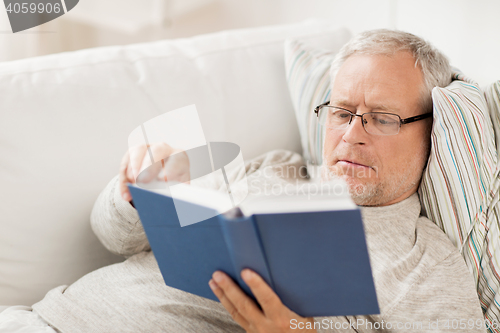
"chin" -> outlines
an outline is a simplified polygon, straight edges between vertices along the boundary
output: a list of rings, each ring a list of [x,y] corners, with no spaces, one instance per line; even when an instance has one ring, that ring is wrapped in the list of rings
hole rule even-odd
[[[382,192],[376,184],[363,182],[344,175],[340,177],[345,180],[347,184],[349,192],[352,198],[356,205],[364,206],[377,205],[381,198]]]
[[[346,184],[351,197],[356,205],[363,206],[369,206],[378,205],[382,196],[382,191],[379,184],[368,182],[366,178],[363,181],[359,178],[351,176],[341,172],[335,167],[331,167],[329,168],[323,168],[322,179],[326,181],[334,178],[338,178],[343,180]]]

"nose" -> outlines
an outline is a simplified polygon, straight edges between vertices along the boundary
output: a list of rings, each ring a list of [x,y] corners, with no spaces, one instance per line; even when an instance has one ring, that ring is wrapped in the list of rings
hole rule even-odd
[[[362,122],[362,117],[358,115],[352,117],[352,119],[350,123],[346,129],[344,134],[342,137],[344,142],[351,144],[365,144],[367,139],[367,133],[364,128]]]

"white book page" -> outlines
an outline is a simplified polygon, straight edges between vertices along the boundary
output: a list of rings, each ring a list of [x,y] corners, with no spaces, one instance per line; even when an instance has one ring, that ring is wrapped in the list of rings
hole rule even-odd
[[[295,191],[277,196],[270,196],[250,197],[243,201],[239,206],[243,215],[248,216],[255,214],[290,213],[299,212],[330,211],[357,209],[357,207],[350,197],[348,193],[346,184],[340,180],[329,181],[328,186],[318,187],[314,185],[318,183],[311,182],[307,189],[299,188]],[[169,182],[167,187],[164,182],[160,187],[150,184],[149,188],[158,193],[174,198],[174,200],[180,200],[189,202],[212,209],[219,213],[224,213],[233,208],[231,201],[227,193],[220,192],[196,186],[174,182]]]
[[[246,201],[239,205],[243,214],[247,216],[254,214],[294,213],[304,212],[325,211],[332,211],[357,209],[357,207],[350,198],[340,198],[336,196],[318,196],[312,197],[305,195],[299,195],[301,196],[285,197],[269,197],[263,198],[261,197]]]
[[[156,189],[153,191],[171,197],[175,200],[180,200],[185,201],[209,208],[211,208],[221,213],[225,212],[233,207],[230,200],[229,196],[225,193],[220,192],[204,188],[181,183],[175,182],[168,182],[169,186],[164,186],[167,188],[161,189]]]

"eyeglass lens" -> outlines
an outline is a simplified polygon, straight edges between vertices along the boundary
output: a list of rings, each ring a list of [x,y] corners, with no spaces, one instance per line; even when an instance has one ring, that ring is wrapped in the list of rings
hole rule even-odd
[[[399,133],[400,125],[400,119],[398,116],[384,113],[373,112],[362,114],[363,126],[366,132],[375,135],[394,135]],[[347,111],[329,107],[322,107],[319,111],[318,119],[320,123],[328,128],[335,129],[345,129],[355,119],[350,120],[355,116]]]

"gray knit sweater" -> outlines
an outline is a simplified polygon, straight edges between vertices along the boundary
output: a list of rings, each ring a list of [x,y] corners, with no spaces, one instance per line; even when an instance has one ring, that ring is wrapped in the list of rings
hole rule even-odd
[[[135,209],[128,202],[121,200],[115,177],[100,195],[95,205],[91,219],[93,229],[101,241],[110,251],[127,257],[127,261],[100,269],[88,274],[70,286],[60,286],[50,291],[43,300],[33,306],[34,310],[49,323],[63,333],[76,332],[243,332],[242,328],[234,322],[220,303],[189,294],[169,287],[165,285]],[[426,218],[420,216],[419,197],[415,194],[402,202],[387,207],[361,208],[381,314],[376,316],[314,318],[319,332],[400,332],[451,331],[453,327],[474,324],[458,331],[467,332],[484,332],[482,314],[472,279],[467,270],[462,258],[441,230]],[[303,171],[303,161],[300,155],[284,151],[274,151],[256,159],[245,168],[250,191],[254,195],[269,193],[274,184],[297,186],[307,181],[298,173],[282,172],[290,167]],[[237,184],[243,173],[230,175],[231,184]],[[223,184],[213,183],[210,187],[219,188]],[[232,191],[236,192],[239,185],[234,185]]]

